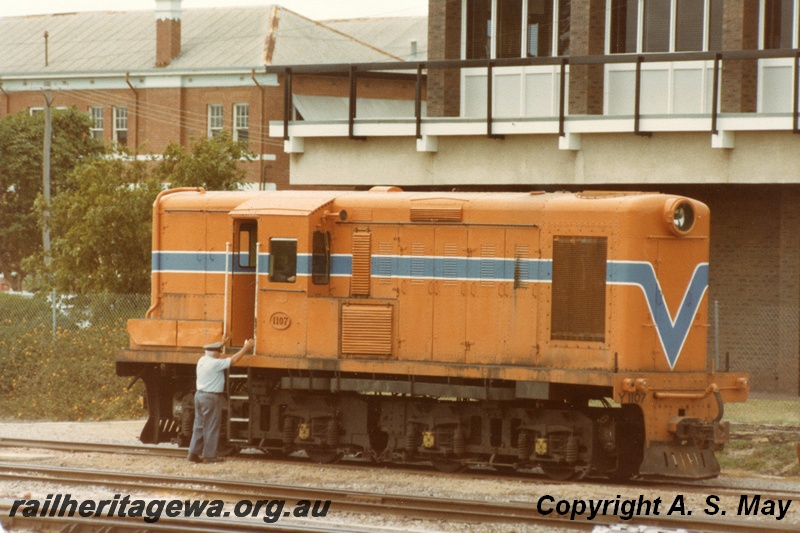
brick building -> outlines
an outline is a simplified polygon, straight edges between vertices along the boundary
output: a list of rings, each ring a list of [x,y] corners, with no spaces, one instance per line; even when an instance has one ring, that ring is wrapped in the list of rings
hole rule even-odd
[[[73,13],[38,16],[0,18],[0,117],[22,111],[36,112],[45,106],[43,89],[51,89],[54,107],[75,107],[90,114],[93,120],[92,134],[131,148],[140,156],[160,154],[171,140],[187,145],[192,137],[214,136],[224,129],[245,142],[259,160],[248,164],[249,180],[266,188],[288,186],[289,165],[279,140],[268,138],[267,123],[283,117],[283,91],[279,75],[267,74],[264,67],[273,64],[398,61],[419,56],[412,54],[412,40],[423,46],[427,34],[425,18],[332,21],[329,25],[311,20],[277,6],[182,10],[180,0],[154,0],[155,11]],[[303,104],[318,109],[332,109],[348,92],[348,81],[341,77],[304,79],[301,75],[293,81],[299,109]],[[397,81],[364,80],[360,85],[365,110],[373,100],[395,96]],[[408,88],[400,87],[401,94],[410,94]]]
[[[710,204],[712,215],[709,352],[719,366],[750,371],[756,391],[797,395],[800,385],[800,140],[798,133],[798,39],[800,35],[800,0],[429,0],[428,63],[399,66],[407,70],[418,67],[427,77],[427,110],[383,120],[358,115],[315,122],[275,122],[270,131],[275,138],[282,137],[291,156],[291,181],[298,185],[396,185],[408,188],[585,189],[602,188],[652,190],[689,195]],[[375,65],[360,65],[358,73],[379,69]],[[333,160],[338,172],[328,171]],[[297,65],[295,76],[305,71]]]

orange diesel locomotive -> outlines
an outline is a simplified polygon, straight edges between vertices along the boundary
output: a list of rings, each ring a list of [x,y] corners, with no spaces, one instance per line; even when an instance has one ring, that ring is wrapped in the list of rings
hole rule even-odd
[[[714,454],[728,439],[728,423],[722,422],[724,402],[745,401],[749,387],[748,376],[716,372],[706,356],[709,211],[704,204],[684,197],[646,193],[414,193],[383,187],[363,192],[207,192],[201,189],[164,191],[155,202],[153,219],[152,304],[145,318],[129,321],[130,346],[116,357],[118,375],[140,377],[146,385],[149,416],[140,439],[148,444],[171,440],[186,445],[191,434],[195,368],[203,344],[227,337],[232,347],[255,335],[256,349],[229,372],[225,435],[228,444],[282,454],[303,450],[314,460],[327,463],[348,454],[379,461],[428,462],[442,470],[456,470],[470,464],[489,464],[499,468],[541,468],[553,478],[577,477],[589,473],[625,479],[636,474],[704,478],[720,472]]]

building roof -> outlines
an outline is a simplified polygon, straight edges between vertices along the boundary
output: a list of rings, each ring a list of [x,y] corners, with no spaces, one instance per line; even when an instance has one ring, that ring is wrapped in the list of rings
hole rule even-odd
[[[241,67],[256,68],[265,65],[324,63],[396,61],[400,58],[362,39],[371,37],[366,31],[354,37],[341,30],[307,18],[279,6],[253,6],[224,8],[184,9],[181,14],[182,53],[162,70],[213,69]],[[98,72],[155,69],[156,53],[155,11],[142,11],[70,13],[50,15],[0,18],[0,73],[7,74],[74,72]],[[45,61],[45,32],[47,32],[47,65]]]
[[[390,18],[368,18],[333,20],[322,21],[324,24],[356,38],[362,41],[370,43],[382,50],[400,58],[405,61],[425,61],[427,57],[428,39],[428,17],[392,17]]]

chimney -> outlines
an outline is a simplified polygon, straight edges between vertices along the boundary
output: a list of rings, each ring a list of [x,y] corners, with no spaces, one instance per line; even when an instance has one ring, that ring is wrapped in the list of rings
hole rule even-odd
[[[165,67],[169,65],[172,60],[180,54],[181,48],[181,0],[156,0],[156,67]]]

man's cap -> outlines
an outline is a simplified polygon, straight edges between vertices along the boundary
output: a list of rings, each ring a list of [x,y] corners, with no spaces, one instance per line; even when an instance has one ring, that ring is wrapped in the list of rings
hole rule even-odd
[[[223,342],[217,342],[213,343],[207,344],[203,346],[204,350],[209,351],[215,351],[217,352],[222,351],[223,346]]]

